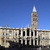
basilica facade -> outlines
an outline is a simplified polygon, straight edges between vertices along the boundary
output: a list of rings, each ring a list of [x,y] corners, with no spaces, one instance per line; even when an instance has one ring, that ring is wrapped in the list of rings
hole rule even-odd
[[[38,29],[38,14],[36,9],[34,5],[33,10],[31,14],[31,27],[21,28],[10,27],[6,26],[4,27],[0,27],[0,45],[5,47],[9,47],[10,45],[8,41],[13,41],[23,45],[27,45],[40,46],[49,46],[50,44],[50,30],[40,29]]]

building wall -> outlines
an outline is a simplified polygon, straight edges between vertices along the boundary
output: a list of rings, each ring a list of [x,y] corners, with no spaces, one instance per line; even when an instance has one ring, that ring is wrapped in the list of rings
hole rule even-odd
[[[1,28],[0,29],[0,45],[7,47],[11,44],[8,43],[8,41],[12,41],[17,42],[20,44],[27,45],[38,45],[41,46],[39,45],[46,46],[50,45],[50,30],[43,30],[39,29],[41,30],[37,29],[27,28],[15,28],[7,27],[3,27]]]
[[[39,31],[39,36],[40,40],[38,41],[40,41],[40,45],[45,46],[49,46],[50,44],[50,31],[44,30],[43,31]]]
[[[2,29],[0,29],[0,46],[2,43]]]

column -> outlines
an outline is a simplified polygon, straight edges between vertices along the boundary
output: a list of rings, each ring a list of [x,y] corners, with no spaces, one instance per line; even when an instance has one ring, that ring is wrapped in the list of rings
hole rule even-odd
[[[16,30],[14,30],[14,37],[16,40]]]
[[[27,29],[25,29],[25,38],[27,38]]]
[[[25,45],[27,45],[27,28],[25,28]]]
[[[29,41],[29,45],[31,45],[31,38]]]
[[[29,30],[29,36],[31,39],[31,27]]]
[[[21,28],[21,45],[23,42],[23,28]]]
[[[31,45],[31,27],[29,30],[29,36],[30,40],[29,41],[29,45]]]
[[[27,45],[27,39],[25,39],[25,45]]]
[[[48,35],[49,39],[50,39],[50,33],[48,33],[49,37]],[[50,44],[50,40],[49,41],[49,46]]]
[[[21,44],[23,44],[23,39],[21,39]]]
[[[14,30],[12,30],[12,39],[14,36]]]
[[[19,30],[17,30],[17,42],[19,42]]]
[[[21,37],[23,37],[23,28],[21,28]]]
[[[4,39],[4,45],[6,45],[6,39]]]
[[[37,32],[37,39],[38,37],[38,30]]]

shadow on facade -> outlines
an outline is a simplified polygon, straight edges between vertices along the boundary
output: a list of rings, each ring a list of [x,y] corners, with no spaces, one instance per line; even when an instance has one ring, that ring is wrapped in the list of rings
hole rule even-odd
[[[0,50],[4,50],[6,49],[2,46],[0,46]]]
[[[39,48],[39,46],[32,46],[20,44],[15,42],[9,41],[8,41],[10,44],[9,48],[5,48],[1,46],[0,45],[0,50],[33,50],[33,48]]]
[[[9,48],[5,48],[2,46],[0,46],[0,50],[50,50],[50,48],[48,48],[45,46],[39,46],[27,45],[20,44],[15,42],[9,41],[8,41],[10,44]]]

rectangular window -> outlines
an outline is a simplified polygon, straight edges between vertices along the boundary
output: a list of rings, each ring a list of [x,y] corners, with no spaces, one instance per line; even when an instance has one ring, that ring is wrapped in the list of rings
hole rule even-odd
[[[25,40],[23,40],[23,45],[25,45]]]
[[[9,29],[9,33],[12,33],[11,29],[10,31]]]
[[[25,36],[25,31],[23,31],[23,36]]]
[[[19,36],[21,34],[21,30],[19,30]]]
[[[37,45],[37,40],[35,40],[35,45]]]
[[[2,40],[3,42],[5,41],[3,40]]]
[[[33,31],[31,31],[31,36],[33,36]]]
[[[4,40],[2,40],[2,45],[4,45]]]
[[[27,40],[27,45],[29,45],[29,40]]]
[[[27,36],[29,36],[29,29],[27,29]]]
[[[33,45],[33,40],[31,40],[31,45]]]
[[[37,35],[37,31],[35,29],[35,37]]]

